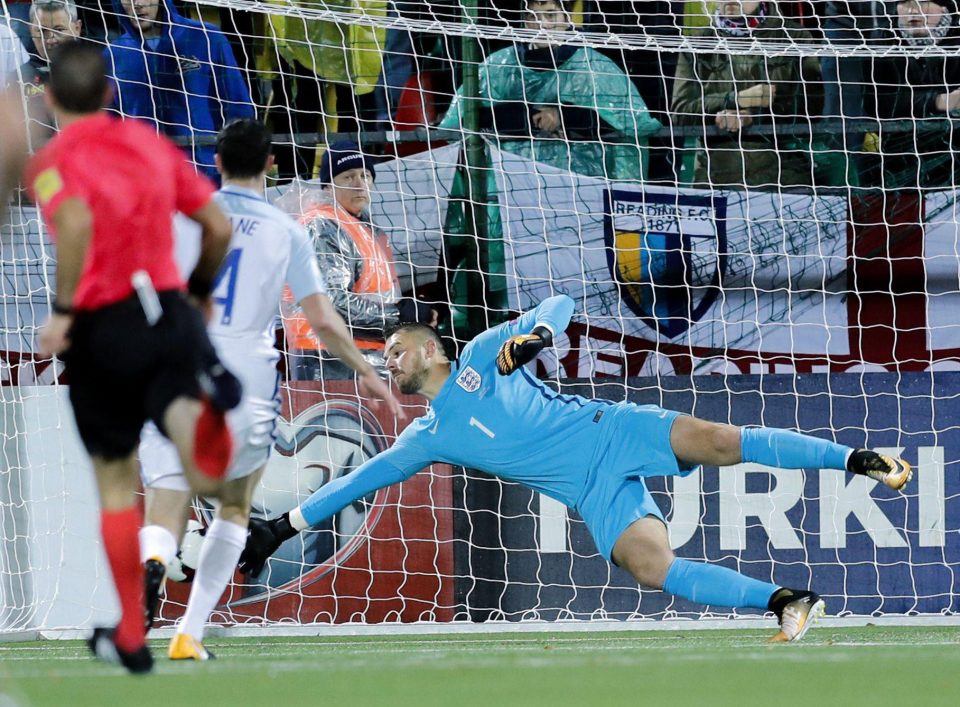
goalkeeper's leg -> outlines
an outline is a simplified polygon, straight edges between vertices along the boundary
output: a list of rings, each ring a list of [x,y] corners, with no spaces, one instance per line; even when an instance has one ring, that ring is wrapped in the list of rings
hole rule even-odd
[[[911,467],[905,461],[864,449],[858,450],[823,439],[788,430],[763,427],[739,427],[700,420],[689,416],[679,416],[671,428],[670,443],[677,458],[687,465],[730,465],[742,462],[752,462],[783,469],[834,469],[868,476],[895,490],[901,490],[912,477]]]
[[[228,481],[221,490],[216,518],[206,533],[199,560],[199,564],[193,581],[186,611],[171,642],[168,653],[170,658],[176,660],[208,660],[214,656],[203,647],[202,641],[208,619],[233,576],[246,541],[252,496],[265,466],[261,466],[253,473],[245,477]]]
[[[774,584],[753,579],[725,567],[675,558],[670,547],[666,527],[659,518],[648,516],[633,523],[620,536],[613,548],[612,559],[617,565],[630,572],[641,585],[665,591],[679,597],[707,605],[737,608],[752,608],[773,611],[777,616],[781,629],[772,640],[781,641],[800,640],[809,628],[824,612],[824,602],[813,592],[780,587]]]

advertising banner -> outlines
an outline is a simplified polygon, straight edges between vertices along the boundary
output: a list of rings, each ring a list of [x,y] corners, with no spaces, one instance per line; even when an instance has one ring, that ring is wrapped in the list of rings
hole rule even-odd
[[[671,543],[678,557],[722,564],[756,578],[795,588],[811,588],[825,597],[829,615],[936,614],[960,612],[956,580],[960,567],[960,431],[954,423],[960,413],[954,392],[960,387],[960,373],[916,374],[700,377],[630,380],[629,399],[638,403],[655,403],[707,419],[792,428],[857,447],[867,446],[900,455],[915,465],[915,477],[904,496],[863,477],[832,470],[779,470],[748,463],[724,468],[708,467],[688,477],[652,477],[646,480],[668,521]],[[502,547],[482,542],[493,523],[488,514],[475,510],[470,526],[479,538],[469,543],[471,566],[495,570],[471,592],[471,615],[477,619],[652,618],[703,616],[704,607],[655,591],[639,591],[633,578],[598,555],[585,526],[575,513],[528,490],[474,473],[469,480],[476,498],[495,499],[501,516],[495,521]],[[592,395],[617,394],[618,385],[564,384],[562,392]],[[618,443],[643,454],[643,429]],[[709,607],[710,614],[729,615],[727,607]]]

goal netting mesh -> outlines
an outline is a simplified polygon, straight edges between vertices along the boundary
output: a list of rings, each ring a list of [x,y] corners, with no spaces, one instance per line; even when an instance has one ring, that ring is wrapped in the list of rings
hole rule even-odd
[[[209,0],[187,3],[159,0],[156,39],[137,37],[121,3],[79,3],[84,40],[128,48],[115,106],[176,138],[203,170],[211,171],[213,137],[225,118],[253,113],[274,127],[277,161],[267,196],[295,215],[309,208],[325,146],[347,138],[378,158],[369,220],[388,237],[400,289],[440,311],[440,331],[454,346],[554,294],[565,293],[577,302],[573,323],[535,364],[537,374],[565,393],[654,403],[716,421],[792,428],[854,446],[884,449],[916,463],[916,478],[904,496],[831,470],[785,471],[747,464],[648,482],[669,523],[671,544],[681,557],[723,564],[779,585],[814,587],[837,617],[955,616],[960,565],[960,433],[956,392],[960,387],[960,224],[953,151],[960,79],[956,14],[913,24],[876,2],[873,17],[839,17],[820,4],[489,0],[429,3],[374,0]],[[540,494],[474,470],[438,465],[347,508],[322,527],[284,545],[259,578],[236,577],[213,618],[227,624],[395,623],[747,617],[757,613],[701,606],[643,589],[601,557],[577,513]],[[32,204],[19,191],[0,233],[0,421],[0,632],[81,628],[110,620],[115,600],[99,544],[91,473],[75,431],[60,363],[37,357],[34,340],[51,302],[55,252]],[[273,517],[388,446],[402,427],[360,398],[351,381],[290,379],[283,385],[277,442],[254,512]],[[36,58],[13,72],[35,124],[49,123],[37,98],[44,91],[43,31],[22,24],[23,7],[0,0]],[[199,502],[176,575],[189,575],[210,507]],[[161,625],[182,614],[189,585],[168,581]],[[643,429],[621,441],[643,454]],[[412,415],[426,409],[424,399],[405,397]]]

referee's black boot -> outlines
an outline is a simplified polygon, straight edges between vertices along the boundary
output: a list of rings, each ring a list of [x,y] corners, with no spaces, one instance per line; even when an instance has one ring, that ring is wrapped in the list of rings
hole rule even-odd
[[[124,666],[131,674],[145,674],[152,671],[153,659],[149,647],[145,644],[140,648],[131,652],[124,651],[117,646],[114,640],[115,628],[95,628],[93,634],[87,641],[87,645],[96,658],[104,662]]]

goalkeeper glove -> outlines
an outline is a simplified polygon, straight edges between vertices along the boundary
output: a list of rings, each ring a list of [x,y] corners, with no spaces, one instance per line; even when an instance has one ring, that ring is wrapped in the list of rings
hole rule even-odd
[[[238,569],[244,574],[257,575],[261,573],[268,558],[287,540],[297,535],[298,531],[293,528],[289,521],[289,514],[285,513],[281,516],[272,520],[264,520],[250,517],[246,544],[238,563]]]
[[[544,347],[552,343],[552,335],[549,329],[543,326],[538,326],[529,334],[524,334],[513,336],[502,345],[497,356],[497,364],[498,372],[502,375],[509,375],[519,368],[535,358]]]

